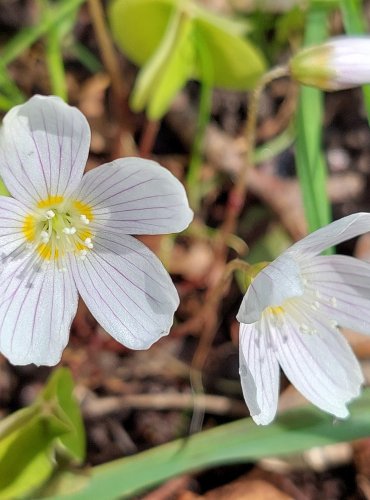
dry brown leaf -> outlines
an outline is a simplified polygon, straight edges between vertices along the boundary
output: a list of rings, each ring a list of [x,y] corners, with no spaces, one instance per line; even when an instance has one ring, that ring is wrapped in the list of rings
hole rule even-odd
[[[219,488],[217,488],[209,492],[201,498],[209,500],[289,500],[294,498],[279,489],[277,487],[262,479],[251,479],[247,477],[244,477]]]

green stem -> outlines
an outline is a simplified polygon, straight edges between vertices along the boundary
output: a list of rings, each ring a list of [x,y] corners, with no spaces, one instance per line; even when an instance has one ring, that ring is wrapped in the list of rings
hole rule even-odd
[[[195,137],[192,146],[188,171],[186,182],[190,205],[196,213],[199,210],[202,192],[200,184],[200,177],[202,162],[202,155],[205,135],[207,126],[210,121],[212,105],[212,80],[213,70],[211,66],[211,58],[207,57],[208,55],[204,49],[205,45],[200,42],[198,45],[201,49],[199,54],[202,71],[202,77],[200,85],[199,111]]]
[[[20,55],[30,46],[42,36],[46,34],[50,30],[58,25],[64,18],[69,16],[73,11],[87,0],[69,0],[67,1],[61,2],[60,6],[56,7],[47,19],[42,20],[39,24],[22,30],[19,34],[13,37],[3,48],[0,53],[0,66],[5,67]]]
[[[51,90],[53,94],[58,96],[67,101],[67,88],[65,71],[64,67],[63,58],[60,35],[57,28],[49,30],[46,42],[46,60],[51,82]]]
[[[194,140],[191,151],[189,167],[186,182],[188,189],[188,193],[190,205],[196,213],[199,209],[201,197],[200,175],[202,163],[202,153],[206,129],[210,120],[211,112],[212,88],[213,87],[204,82],[201,82],[198,121]]]

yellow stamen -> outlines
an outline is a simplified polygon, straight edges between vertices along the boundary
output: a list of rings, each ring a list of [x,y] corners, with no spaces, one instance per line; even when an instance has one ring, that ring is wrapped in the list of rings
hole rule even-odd
[[[64,200],[64,196],[54,195],[52,196],[50,196],[47,198],[38,202],[37,207],[40,208],[49,208],[49,207],[61,204]]]
[[[24,221],[24,223],[22,229],[23,232],[25,237],[29,242],[33,242],[36,236],[36,221],[35,217],[31,215],[27,215]]]
[[[75,208],[81,215],[85,215],[88,220],[91,221],[94,219],[92,210],[90,206],[78,200],[74,200],[72,204],[73,208]]]
[[[87,229],[87,224],[94,219],[92,208],[87,204],[81,201],[77,200],[66,199],[62,196],[51,196],[38,202],[36,207],[33,213],[27,215],[24,219],[22,231],[26,240],[34,245],[35,250],[43,260],[58,260],[62,259],[69,253],[75,254],[76,256],[85,258],[87,252],[93,248],[92,241],[95,235],[90,229]]]
[[[37,251],[41,257],[45,260],[50,260],[52,259],[57,260],[59,256],[59,252],[58,249],[55,249],[53,254],[52,255],[52,250],[50,244],[41,244],[37,246]]]

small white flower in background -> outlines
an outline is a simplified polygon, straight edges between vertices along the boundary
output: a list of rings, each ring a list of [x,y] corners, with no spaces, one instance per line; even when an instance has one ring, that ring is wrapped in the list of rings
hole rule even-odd
[[[337,327],[346,327],[362,333],[370,334],[370,263],[346,256],[338,255],[327,256],[319,255],[325,249],[363,233],[370,231],[370,213],[358,213],[341,219],[311,234],[292,246],[257,275],[244,296],[237,318],[240,323],[240,374],[244,397],[252,417],[257,424],[269,424],[276,415],[279,391],[279,364],[293,385],[310,401],[321,409],[340,418],[348,417],[347,403],[359,395],[363,378],[359,364],[346,340]]]
[[[320,45],[309,47],[298,52],[291,60],[289,64],[292,77],[301,83],[319,88],[323,90],[332,91],[351,88],[365,84],[370,82],[370,37],[366,36],[351,37],[344,36],[333,38]]]
[[[116,340],[133,349],[145,349],[170,330],[178,303],[177,291],[163,265],[151,251],[131,235],[162,234],[183,231],[193,219],[183,186],[173,175],[153,161],[131,158],[120,159],[101,166],[83,175],[90,144],[90,129],[84,116],[75,108],[68,106],[60,98],[35,96],[25,104],[14,108],[5,116],[0,134],[0,174],[13,197],[0,197],[0,248],[1,258],[0,293],[0,351],[14,364],[55,365],[59,360],[68,340],[70,326],[77,309],[78,291],[96,319]]]

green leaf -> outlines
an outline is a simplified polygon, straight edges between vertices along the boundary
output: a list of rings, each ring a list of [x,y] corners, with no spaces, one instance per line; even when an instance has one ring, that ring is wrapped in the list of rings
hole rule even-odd
[[[64,469],[55,471],[45,485],[37,491],[37,498],[47,498],[56,495],[61,492],[65,495],[75,493],[87,486],[90,480],[90,477],[88,471],[74,470],[62,470]]]
[[[254,243],[245,259],[249,264],[255,264],[261,261],[273,261],[292,244],[292,240],[281,225],[276,224],[271,226],[271,227],[265,235]]]
[[[327,170],[322,150],[323,97],[323,93],[317,89],[301,85],[298,105],[297,120],[296,163],[298,176],[302,192],[304,205],[309,231],[313,231],[331,222],[331,209],[326,189]],[[319,7],[312,7],[308,14],[307,19],[305,38],[305,46],[321,42],[327,37],[327,10]]]
[[[48,478],[56,466],[55,456],[57,451],[62,452],[69,462],[71,458],[80,462],[84,457],[84,431],[78,406],[72,395],[73,387],[72,377],[67,369],[62,368],[54,371],[46,386],[37,399],[31,406],[18,411],[4,419],[0,423],[0,499],[7,498],[13,498],[32,492],[35,488],[39,488]]]
[[[366,389],[361,397],[351,405],[351,416],[347,420],[334,422],[332,417],[311,406],[288,411],[277,418],[275,422],[268,426],[257,426],[250,418],[244,419],[166,444],[136,455],[95,467],[91,471],[91,481],[86,488],[74,494],[55,496],[51,499],[90,500],[95,497],[101,500],[111,500],[119,498],[130,498],[176,475],[220,465],[252,461],[273,455],[280,456],[299,453],[310,448],[356,439],[370,435],[370,389]]]
[[[304,9],[300,6],[296,5],[292,9],[278,17],[276,21],[276,39],[279,44],[286,44],[291,41],[293,37],[301,36],[301,34],[304,30],[305,22],[305,13]]]
[[[49,476],[53,469],[53,461],[52,444],[54,439],[66,431],[66,425],[52,414],[45,416],[31,407],[16,413],[2,422],[2,432],[0,436],[0,498],[14,498],[29,492],[44,482]]]
[[[108,16],[113,36],[121,50],[134,62],[138,65],[141,66],[152,57],[161,42],[163,35],[166,31],[170,18],[174,11],[175,5],[173,0],[116,0],[110,3],[108,10]]]
[[[191,0],[115,0],[109,7],[109,17],[113,35],[122,51],[136,63],[142,66],[134,92],[132,103],[134,110],[141,110],[147,105],[149,119],[158,119],[164,114],[176,92],[191,78],[202,80],[206,78],[208,86],[208,74],[204,67],[204,59],[202,53],[207,52],[209,60],[206,65],[212,67],[212,86],[240,90],[252,88],[265,70],[265,62],[258,50],[243,36],[248,27],[246,23],[222,18],[203,9]]]
[[[193,45],[191,36],[192,28],[192,20],[180,10],[176,10],[173,15],[171,20],[159,46],[151,58],[141,70],[136,81],[131,100],[133,110],[140,111],[147,107],[148,118],[152,120],[156,120],[162,117],[167,110],[172,100],[176,94],[185,84],[189,75],[192,71],[194,60]]]
[[[0,52],[0,66],[5,67],[42,36],[52,29],[59,25],[64,19],[64,18],[69,16],[86,0],[65,0],[53,10],[52,14],[45,19],[41,20],[41,22],[31,27],[22,29],[16,36],[12,37],[8,43],[4,46],[2,48]]]
[[[214,16],[203,15],[194,19],[195,30],[200,34],[199,38],[207,49],[211,61],[213,72],[213,86],[234,90],[246,90],[254,87],[266,69],[264,58],[257,48],[250,42],[241,36],[236,35],[238,28],[229,21],[228,25],[215,22]],[[197,67],[195,77],[199,79],[203,78],[201,68]]]
[[[55,414],[65,423],[68,431],[58,438],[63,451],[69,455],[78,462],[82,462],[85,457],[85,433],[82,419],[80,409],[73,395],[74,383],[70,371],[66,368],[58,368],[51,376],[47,385],[40,396],[39,400],[49,403],[52,407]]]

